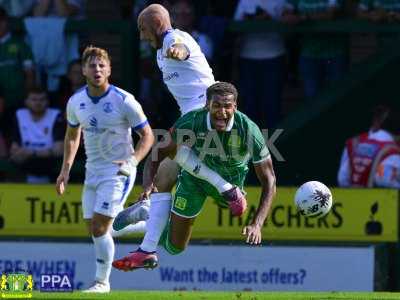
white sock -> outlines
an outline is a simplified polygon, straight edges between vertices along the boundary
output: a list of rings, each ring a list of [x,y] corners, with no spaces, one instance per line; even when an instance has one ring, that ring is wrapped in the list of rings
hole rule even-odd
[[[110,232],[113,238],[114,237],[118,237],[126,235],[133,233],[145,233],[146,231],[146,221],[140,221],[140,222],[133,224],[129,225],[122,229],[117,231],[111,228]]]
[[[99,237],[92,237],[94,244],[96,259],[96,271],[95,280],[101,282],[105,283],[109,283],[109,279],[111,271],[112,263],[114,256],[115,248],[113,238],[109,232],[104,235]]]
[[[141,249],[145,251],[150,252],[156,251],[159,240],[162,234],[164,229],[168,222],[171,208],[172,197],[171,193],[154,193],[150,195],[150,205],[149,218],[146,222],[146,227],[147,231],[140,246]]]
[[[224,179],[217,173],[205,165],[195,154],[189,147],[185,146],[180,146],[178,150],[174,159],[181,167],[192,175],[196,177],[204,180],[208,182],[212,185],[221,193],[222,193],[234,187],[228,182]]]

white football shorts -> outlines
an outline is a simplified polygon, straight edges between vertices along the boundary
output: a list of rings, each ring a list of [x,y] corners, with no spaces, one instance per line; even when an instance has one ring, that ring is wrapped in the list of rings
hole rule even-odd
[[[130,176],[116,175],[118,168],[113,168],[113,169],[98,171],[94,172],[86,169],[85,179],[82,197],[82,203],[83,219],[91,219],[94,213],[96,213],[114,218],[121,211],[128,196],[133,187],[136,175],[136,167]]]

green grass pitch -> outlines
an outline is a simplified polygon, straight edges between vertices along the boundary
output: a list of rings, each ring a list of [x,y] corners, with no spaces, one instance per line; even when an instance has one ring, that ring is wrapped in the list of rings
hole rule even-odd
[[[363,293],[329,292],[320,292],[316,293],[308,292],[200,292],[196,291],[186,292],[177,291],[171,292],[121,291],[114,291],[109,294],[102,295],[100,294],[84,294],[79,292],[73,293],[44,293],[34,292],[32,299],[89,299],[94,300],[98,299],[127,300],[151,300],[155,299],[170,300],[222,300],[226,299],[239,300],[259,300],[263,299],[272,300],[334,300],[338,299],[361,300],[383,300],[400,299],[400,293]]]

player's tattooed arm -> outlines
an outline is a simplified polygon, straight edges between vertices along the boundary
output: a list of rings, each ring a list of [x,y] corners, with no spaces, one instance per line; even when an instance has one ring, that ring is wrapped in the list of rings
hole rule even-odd
[[[166,57],[169,58],[182,61],[188,59],[190,55],[190,53],[187,47],[182,43],[176,43],[171,46],[171,47],[167,49],[166,53]]]
[[[251,223],[243,228],[242,234],[246,236],[246,242],[250,244],[260,244],[262,237],[262,229],[265,221],[270,211],[273,199],[275,195],[276,191],[276,180],[274,172],[271,157],[261,162],[254,164],[255,171],[258,178],[260,182],[262,187],[262,191],[259,204],[254,218]]]

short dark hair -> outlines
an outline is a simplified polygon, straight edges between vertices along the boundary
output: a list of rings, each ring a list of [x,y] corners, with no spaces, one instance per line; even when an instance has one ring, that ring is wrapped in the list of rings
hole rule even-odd
[[[229,95],[233,95],[234,97],[234,101],[237,102],[238,94],[237,90],[233,84],[226,82],[217,82],[207,88],[206,94],[207,98],[207,101],[211,100],[211,98],[215,95],[224,96]]]

